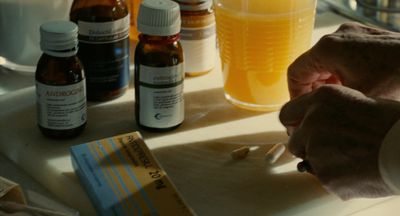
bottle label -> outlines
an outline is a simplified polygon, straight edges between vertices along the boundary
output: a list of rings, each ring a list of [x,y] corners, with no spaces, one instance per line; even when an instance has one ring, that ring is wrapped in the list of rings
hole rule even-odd
[[[167,128],[175,126],[183,122],[184,118],[184,105],[183,82],[184,78],[183,63],[177,65],[168,67],[152,67],[141,65],[139,65],[139,107],[140,124],[148,127],[157,128]]]
[[[216,32],[215,19],[214,15],[212,14],[207,14],[209,15],[197,16],[183,16],[182,19],[182,23],[180,35],[181,36],[181,40],[200,40],[212,37],[215,37]]]
[[[82,125],[86,122],[86,114],[87,110],[86,103],[86,98],[85,79],[79,82],[71,85],[56,86],[48,85],[38,82],[36,82],[37,105],[38,123],[39,125],[45,128],[57,130],[63,130],[76,128]]]
[[[79,47],[78,56],[82,62],[85,68],[87,82],[89,94],[100,91],[112,91],[127,86],[129,82],[129,67],[130,63],[129,56],[129,14],[121,19],[110,22],[92,22],[78,21],[79,33]]]
[[[129,21],[130,23],[129,14],[123,18],[114,21],[104,22],[94,22],[78,21],[79,31],[79,41],[81,42],[97,44],[105,43],[109,43],[121,40],[127,38],[129,35]]]
[[[185,69],[187,74],[194,73],[200,73],[209,71],[213,69],[215,65],[216,53],[216,37],[215,18],[213,14],[207,14],[209,15],[197,16],[183,16],[182,18],[181,39],[181,43],[184,50],[185,62]]]

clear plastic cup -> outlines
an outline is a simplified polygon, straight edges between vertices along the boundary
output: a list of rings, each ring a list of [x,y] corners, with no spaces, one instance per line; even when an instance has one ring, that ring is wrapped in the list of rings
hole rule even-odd
[[[279,109],[289,98],[286,75],[288,66],[300,55],[310,47],[315,17],[316,0],[214,0],[214,5],[216,17],[217,33],[224,84],[225,97],[234,105],[246,109],[260,111],[274,111]]]

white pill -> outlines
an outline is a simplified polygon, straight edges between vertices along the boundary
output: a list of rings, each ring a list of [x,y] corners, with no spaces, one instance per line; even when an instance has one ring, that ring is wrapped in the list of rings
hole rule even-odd
[[[268,150],[268,151],[265,155],[265,160],[271,164],[275,163],[282,155],[284,152],[286,148],[284,144],[282,143],[278,143]]]

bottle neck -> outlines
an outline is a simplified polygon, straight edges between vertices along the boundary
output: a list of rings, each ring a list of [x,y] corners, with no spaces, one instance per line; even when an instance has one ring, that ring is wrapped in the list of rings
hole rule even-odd
[[[77,47],[74,48],[65,50],[58,50],[46,49],[42,49],[42,51],[46,54],[50,56],[63,58],[68,57],[74,56],[76,55],[78,51]]]
[[[195,2],[183,2],[178,0],[178,2],[180,6],[180,10],[183,11],[193,11],[191,12],[198,11],[203,11],[207,12],[210,10],[211,10],[213,3],[212,1],[207,1],[201,2],[203,1]]]
[[[71,10],[73,10],[81,8],[85,8],[102,5],[103,6],[112,6],[127,7],[127,1],[125,0],[94,0],[96,1],[90,0],[74,0],[71,7]]]
[[[171,44],[176,42],[180,40],[180,35],[179,33],[174,35],[168,36],[161,36],[147,35],[142,33],[142,34],[139,35],[139,40],[144,43],[157,44]]]

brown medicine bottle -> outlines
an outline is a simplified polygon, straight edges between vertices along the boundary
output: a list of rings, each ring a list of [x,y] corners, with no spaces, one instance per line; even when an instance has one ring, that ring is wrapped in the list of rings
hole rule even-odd
[[[41,39],[40,46],[43,53],[38,62],[35,75],[36,83],[37,105],[37,119],[38,127],[44,135],[54,138],[70,138],[79,135],[84,129],[86,125],[86,114],[87,110],[86,103],[86,94],[84,70],[80,61],[76,55],[78,47],[78,41],[77,37],[78,33],[78,28],[76,24],[68,21],[51,21],[41,25],[40,30]]]
[[[125,0],[74,0],[70,12],[70,20],[78,24],[79,30],[79,49],[78,56],[84,65],[87,81],[87,93],[88,100],[97,101],[105,101],[113,99],[123,95],[127,90],[129,83],[129,19],[130,19],[127,6]]]
[[[213,3],[212,0],[175,0],[180,6],[182,24],[181,25],[181,43],[184,51],[185,65],[185,74],[188,76],[196,76],[203,75],[211,71],[215,67],[216,55],[216,38],[215,15],[212,7]]]
[[[179,36],[181,22],[180,17],[179,5],[175,2],[168,0],[144,0],[140,6],[138,19],[139,41],[136,47],[135,54],[135,113],[137,125],[142,128],[153,131],[167,131],[177,128],[184,121],[184,101],[183,84],[184,78],[183,51],[179,41],[180,35]]]

